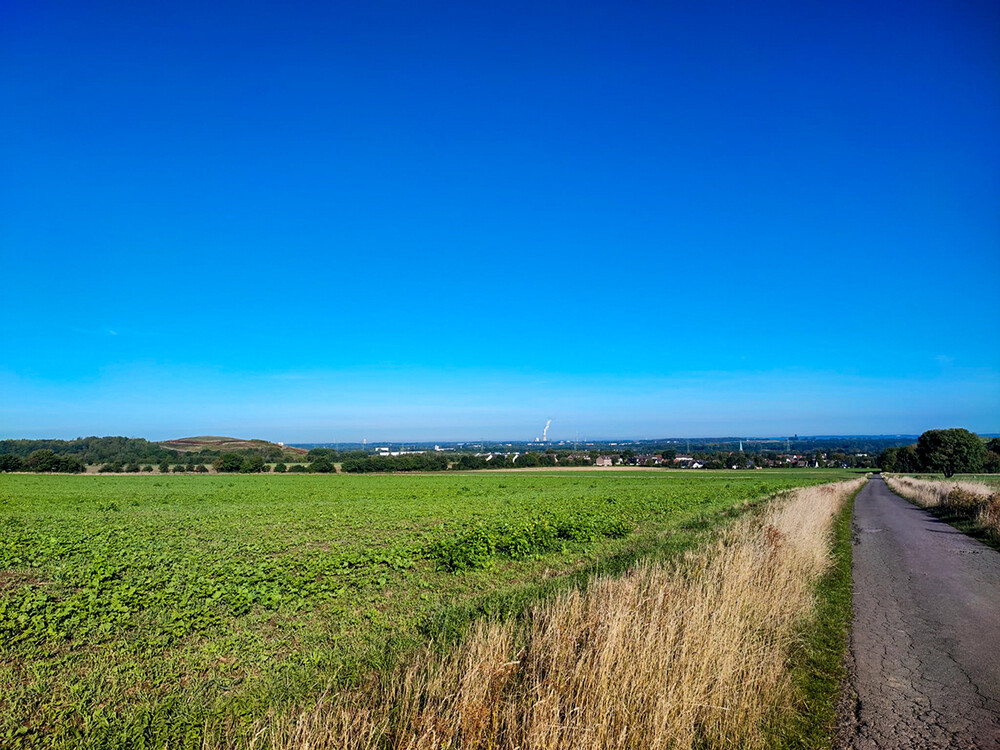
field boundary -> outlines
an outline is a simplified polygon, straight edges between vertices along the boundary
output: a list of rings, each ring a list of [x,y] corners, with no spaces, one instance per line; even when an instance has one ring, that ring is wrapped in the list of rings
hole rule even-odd
[[[793,654],[790,665],[797,695],[796,713],[775,733],[772,745],[783,748],[829,748],[837,732],[848,685],[850,632],[853,615],[853,554],[852,529],[854,505],[862,484],[847,500],[837,516],[832,531],[830,545],[832,565],[829,571],[816,585],[817,607],[814,619],[803,629],[801,645]]]
[[[638,563],[645,561],[660,561],[672,559],[713,540],[732,522],[749,514],[762,513],[769,503],[787,496],[792,490],[785,490],[741,503],[710,513],[703,513],[681,525],[678,530],[651,537],[638,537],[630,548],[595,560],[584,567],[536,582],[521,585],[510,590],[487,595],[456,604],[447,605],[427,619],[420,629],[422,635],[441,644],[450,644],[460,639],[471,625],[482,619],[505,619],[522,615],[533,604],[546,598],[571,589],[585,590],[595,577],[610,577],[622,574]]]

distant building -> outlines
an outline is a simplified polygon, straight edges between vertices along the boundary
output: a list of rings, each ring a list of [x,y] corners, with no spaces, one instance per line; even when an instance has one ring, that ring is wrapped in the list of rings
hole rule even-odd
[[[597,458],[595,462],[596,466],[614,466],[614,461],[613,456],[603,455]]]
[[[658,454],[639,454],[634,457],[635,465],[646,466],[657,466],[662,465],[663,461],[662,456]]]

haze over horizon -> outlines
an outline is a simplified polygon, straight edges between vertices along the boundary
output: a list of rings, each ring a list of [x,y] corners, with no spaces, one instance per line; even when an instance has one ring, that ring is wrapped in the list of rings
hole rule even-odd
[[[695,4],[509,3],[487,7],[387,0],[359,5],[196,3],[80,4],[41,1],[5,7],[0,38],[0,238],[4,307],[0,325],[0,439],[125,434],[160,440],[209,433],[295,442],[529,440],[552,418],[551,439],[724,435],[917,434],[937,426],[1000,431],[1000,10],[996,3]]]

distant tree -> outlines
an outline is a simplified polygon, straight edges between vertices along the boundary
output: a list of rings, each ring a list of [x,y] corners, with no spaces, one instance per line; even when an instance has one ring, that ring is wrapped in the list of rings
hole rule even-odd
[[[310,464],[309,471],[316,473],[330,473],[335,471],[335,468],[332,462],[324,455],[320,455]]]
[[[980,470],[986,459],[986,448],[977,435],[961,428],[928,430],[919,437],[916,450],[924,471],[943,473],[948,478],[958,473],[973,473]]]
[[[22,471],[25,467],[25,463],[21,457],[10,454],[0,455],[0,472],[13,472]]]
[[[213,462],[213,466],[219,473],[233,473],[241,471],[243,464],[244,458],[241,454],[233,452],[224,452]]]
[[[195,466],[195,471],[198,473],[208,473],[209,470],[205,464],[197,464],[196,468]]]
[[[287,471],[287,467],[285,463],[279,462],[274,466],[273,471],[275,473],[284,473]]]
[[[992,438],[987,440],[985,446],[988,451],[995,453],[1000,454],[1000,438]]]
[[[308,452],[307,457],[311,462],[318,458],[323,457],[327,458],[332,462],[336,462],[339,457],[338,451],[333,449],[325,448],[313,448]]]
[[[125,467],[125,471],[131,473],[136,473],[140,471],[140,466],[138,462],[132,461]]]
[[[259,455],[251,455],[243,458],[239,469],[240,473],[261,473],[265,465],[263,457]]]
[[[168,473],[170,470],[170,465],[169,460],[165,459],[158,465],[158,469],[160,473]]]
[[[295,464],[290,467],[289,472],[292,473],[305,473],[309,470],[302,464]]]
[[[896,461],[898,452],[898,448],[885,448],[879,455],[877,461],[878,466],[884,471],[889,472],[896,472]]]
[[[154,470],[153,469],[152,465],[147,464],[142,466],[142,472],[151,472]]]
[[[982,471],[993,474],[1000,473],[1000,453],[991,450],[987,452],[983,465]]]
[[[893,471],[900,473],[919,473],[922,469],[922,463],[920,458],[914,445],[898,447],[896,454],[895,467]]]
[[[74,456],[65,455],[60,457],[59,471],[70,473],[81,473],[85,471],[86,467],[83,462]]]
[[[32,452],[27,458],[25,462],[26,467],[32,471],[37,472],[49,472],[58,471],[59,465],[59,458],[52,449],[40,449]]]
[[[469,470],[485,468],[486,462],[483,457],[472,454],[462,454],[459,458],[454,468],[457,470]]]
[[[184,464],[178,464],[173,466],[172,471],[175,473],[182,473],[186,472],[187,468]]]

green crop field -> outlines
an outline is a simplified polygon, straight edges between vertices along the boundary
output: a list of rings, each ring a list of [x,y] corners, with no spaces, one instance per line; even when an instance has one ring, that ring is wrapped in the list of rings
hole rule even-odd
[[[387,662],[429,634],[442,635],[477,612],[503,613],[512,603],[582,577],[605,562],[628,559],[673,545],[718,520],[722,510],[788,488],[837,480],[849,475],[839,471],[678,472],[643,470],[346,476],[342,475],[100,476],[0,475],[0,746],[196,747],[206,727],[251,720],[270,709],[280,710]]]

